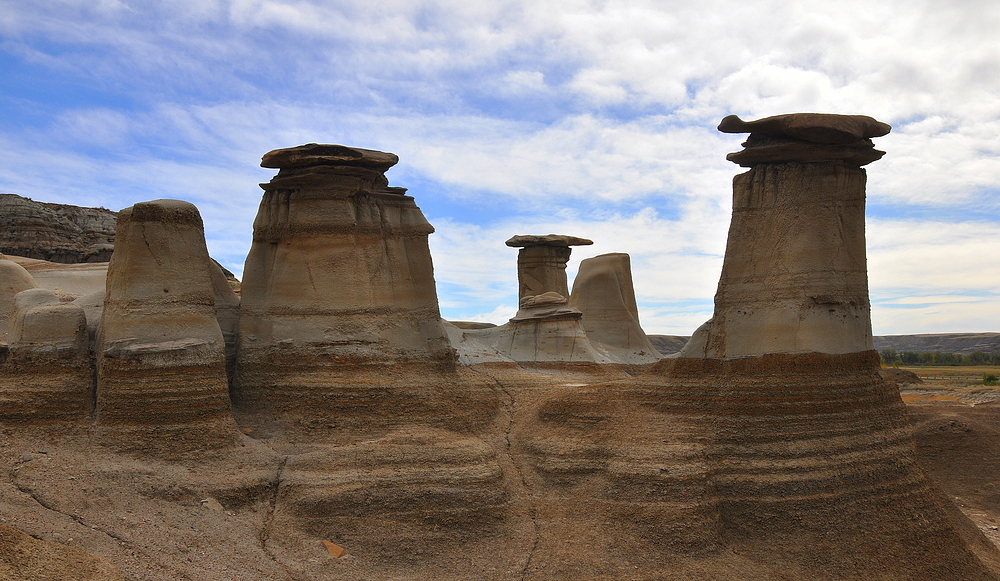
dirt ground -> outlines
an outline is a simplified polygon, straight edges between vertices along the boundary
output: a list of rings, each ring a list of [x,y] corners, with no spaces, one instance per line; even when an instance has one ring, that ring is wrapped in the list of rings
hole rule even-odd
[[[921,377],[922,384],[902,385],[900,391],[914,425],[916,436],[918,462],[927,474],[994,543],[1000,546],[1000,386],[986,386],[983,381],[984,373],[1000,374],[1000,367],[993,366],[953,367],[906,367]]]

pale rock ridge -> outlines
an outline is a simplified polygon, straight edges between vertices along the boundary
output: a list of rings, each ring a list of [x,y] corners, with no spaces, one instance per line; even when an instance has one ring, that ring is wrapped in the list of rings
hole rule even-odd
[[[116,249],[108,269],[107,289],[96,347],[98,375],[97,394],[97,427],[101,440],[126,449],[160,451],[168,453],[231,445],[236,427],[230,416],[224,340],[216,315],[211,266],[206,247],[200,213],[192,204],[176,200],[159,200],[140,203],[119,212]]]
[[[0,418],[20,423],[41,424],[56,420],[83,422],[91,411],[93,390],[92,371],[85,315],[82,308],[71,303],[61,303],[52,291],[40,288],[24,290],[16,295],[9,335],[10,344],[7,359],[0,367]]]
[[[661,357],[640,326],[631,271],[630,258],[627,253],[608,253],[581,261],[569,301],[569,306],[582,312],[582,323],[588,338],[595,348],[607,354],[611,359],[630,364],[640,364],[653,363]]]
[[[31,274],[21,266],[7,259],[4,255],[0,254],[0,344],[6,344],[10,319],[14,306],[14,297],[22,291],[38,287]]]

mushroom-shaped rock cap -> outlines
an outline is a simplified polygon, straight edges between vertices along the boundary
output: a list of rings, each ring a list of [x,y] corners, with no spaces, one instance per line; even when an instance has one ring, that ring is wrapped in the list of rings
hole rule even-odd
[[[265,154],[262,158],[261,166],[274,169],[297,168],[321,165],[346,166],[359,167],[384,172],[397,163],[400,159],[395,154],[366,149],[349,147],[343,145],[310,143],[300,146],[273,150]]]
[[[848,145],[863,139],[884,136],[890,132],[891,127],[870,117],[862,115],[846,115],[811,113],[796,113],[769,117],[753,121],[744,121],[735,115],[726,116],[717,127],[719,131],[727,133],[750,133],[792,138],[819,144]]]
[[[592,245],[593,241],[586,239],[565,235],[559,235],[552,234],[548,235],[515,235],[504,243],[510,247],[554,246],[559,246],[563,247],[585,245]]]

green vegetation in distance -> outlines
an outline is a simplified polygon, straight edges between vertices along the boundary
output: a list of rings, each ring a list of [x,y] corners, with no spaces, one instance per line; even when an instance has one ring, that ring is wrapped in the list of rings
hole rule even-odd
[[[885,349],[880,352],[882,362],[888,366],[967,366],[990,365],[1000,365],[1000,353],[975,352],[967,355],[953,353],[935,352],[928,352],[920,353],[909,351],[898,352],[893,349]]]

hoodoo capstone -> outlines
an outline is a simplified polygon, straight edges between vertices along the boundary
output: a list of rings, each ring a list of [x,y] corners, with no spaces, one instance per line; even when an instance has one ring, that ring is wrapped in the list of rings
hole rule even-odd
[[[118,213],[116,248],[108,269],[107,290],[96,348],[98,371],[97,400],[97,424],[102,440],[123,448],[155,449],[159,446],[175,451],[230,445],[236,432],[230,413],[224,339],[217,318],[211,270],[200,213],[191,203],[175,200],[158,200],[136,204]]]

